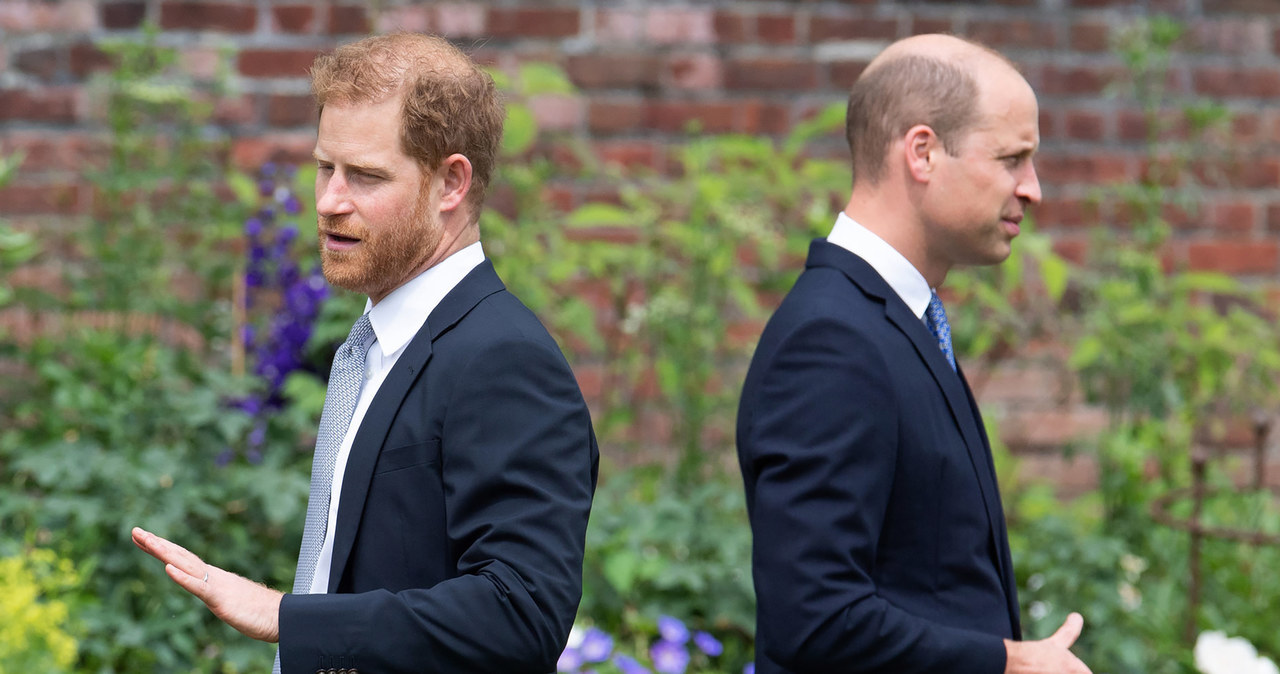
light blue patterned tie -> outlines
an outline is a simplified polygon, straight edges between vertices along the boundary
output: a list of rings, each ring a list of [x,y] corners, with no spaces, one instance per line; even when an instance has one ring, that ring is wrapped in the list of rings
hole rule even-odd
[[[952,346],[951,331],[944,307],[936,292],[931,294],[931,298],[926,311],[926,323],[937,341],[939,347],[953,370],[956,371],[956,363]]]
[[[330,506],[332,481],[338,453],[348,429],[363,384],[367,352],[372,343],[369,338],[373,331],[368,314],[364,314],[354,325],[347,339],[335,354],[318,431],[304,531],[293,589],[294,594],[309,594],[326,531]],[[272,672],[279,674],[280,669],[278,651]]]

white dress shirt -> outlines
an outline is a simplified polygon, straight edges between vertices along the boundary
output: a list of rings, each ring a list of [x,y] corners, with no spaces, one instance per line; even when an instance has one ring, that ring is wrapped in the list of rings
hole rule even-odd
[[[333,541],[345,468],[357,432],[373,398],[388,374],[409,343],[425,323],[426,318],[445,296],[471,271],[485,259],[481,243],[476,242],[456,252],[393,291],[375,306],[367,301],[365,313],[369,314],[376,340],[367,353],[363,383],[351,421],[336,458],[333,476],[327,526],[310,592],[314,594],[326,594],[332,565]]]
[[[915,315],[923,320],[932,296],[932,291],[923,275],[900,253],[880,237],[841,212],[827,240],[859,256],[875,269]]]

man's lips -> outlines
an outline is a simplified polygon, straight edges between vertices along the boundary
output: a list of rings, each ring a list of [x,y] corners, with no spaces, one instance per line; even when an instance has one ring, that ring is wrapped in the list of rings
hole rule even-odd
[[[324,232],[325,248],[332,250],[343,250],[353,247],[362,241],[358,238],[334,232]]]

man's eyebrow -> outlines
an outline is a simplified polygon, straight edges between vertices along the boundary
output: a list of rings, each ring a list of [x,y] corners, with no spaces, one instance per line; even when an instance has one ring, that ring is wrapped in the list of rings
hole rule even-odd
[[[347,163],[346,166],[350,172],[355,172],[378,176],[387,177],[392,173],[383,167],[354,163]],[[313,151],[312,156],[318,162],[334,164],[332,160],[326,159],[320,156],[318,152]]]

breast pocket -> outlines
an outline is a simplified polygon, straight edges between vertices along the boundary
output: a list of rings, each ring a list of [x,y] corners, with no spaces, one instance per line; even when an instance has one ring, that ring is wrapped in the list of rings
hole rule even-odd
[[[440,451],[440,439],[435,439],[383,450],[380,454],[375,469],[375,476],[422,465],[438,463]]]

